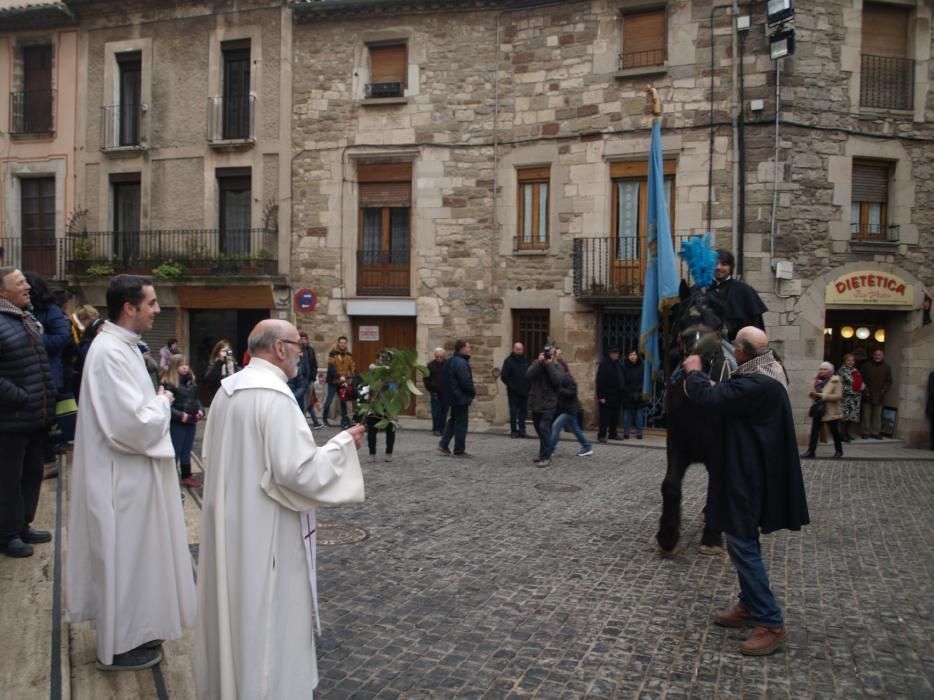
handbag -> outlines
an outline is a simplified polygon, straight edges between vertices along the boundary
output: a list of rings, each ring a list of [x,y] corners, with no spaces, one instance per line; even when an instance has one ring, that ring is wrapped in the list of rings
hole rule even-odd
[[[818,399],[813,402],[809,409],[808,415],[813,419],[822,419],[826,412],[826,406],[823,400]]]

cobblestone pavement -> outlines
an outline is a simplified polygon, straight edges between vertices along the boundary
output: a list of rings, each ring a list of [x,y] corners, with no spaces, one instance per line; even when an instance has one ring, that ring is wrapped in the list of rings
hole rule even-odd
[[[931,581],[934,577],[934,461],[809,461],[804,467],[813,524],[799,532],[763,536],[763,552],[791,634],[787,649],[769,658],[743,658],[736,649],[745,633],[713,626],[709,613],[734,603],[736,577],[726,557],[698,554],[706,473],[693,466],[685,483],[683,554],[672,561],[659,558],[654,548],[665,452],[618,445],[597,445],[593,458],[575,458],[576,443],[563,442],[550,469],[534,467],[537,442],[486,435],[468,436],[469,459],[446,458],[435,450],[436,439],[424,432],[401,431],[394,462],[365,463],[366,504],[320,511],[319,521],[366,528],[370,537],[360,543],[319,547],[319,567],[323,636],[319,642],[320,698],[416,698],[841,697],[933,698]]]

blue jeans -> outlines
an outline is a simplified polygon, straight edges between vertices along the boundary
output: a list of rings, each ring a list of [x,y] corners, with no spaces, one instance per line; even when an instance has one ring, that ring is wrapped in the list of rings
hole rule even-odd
[[[589,450],[593,448],[582,431],[576,414],[566,413],[562,413],[553,421],[549,445],[549,454],[553,454],[559,441],[562,430],[567,429],[574,434],[584,450]]]
[[[783,627],[783,614],[770,588],[768,575],[762,558],[759,538],[741,538],[727,533],[726,538],[727,547],[730,557],[738,576],[740,587],[739,601],[750,614],[757,624],[771,628]]]
[[[512,391],[507,390],[510,418],[510,430],[511,434],[526,435],[526,425],[528,398]]]
[[[642,436],[644,425],[644,416],[642,408],[631,408],[627,407],[623,409],[623,430],[624,436],[629,436],[631,427],[635,422],[636,434]]]
[[[444,431],[448,407],[443,395],[437,392],[430,392],[431,405],[432,427],[433,432],[440,433]]]
[[[538,459],[541,460],[548,459],[552,453],[550,447],[552,431],[552,424],[554,420],[554,411],[550,410],[543,412],[532,412],[533,425],[538,436],[540,443]]]
[[[327,395],[323,406],[321,419],[326,424],[328,423],[330,406],[337,393],[338,386],[329,382],[327,390]],[[340,412],[342,420],[347,418],[347,407],[345,402],[338,400],[340,407]]]
[[[181,477],[184,478],[191,476],[191,456],[196,430],[196,423],[178,423],[173,421],[170,425],[170,434],[175,454],[176,463],[181,467]]]
[[[447,421],[439,446],[448,450],[452,437],[454,441],[453,454],[463,454],[465,451],[465,444],[468,425],[469,405],[458,405],[452,404],[450,407],[450,416]]]

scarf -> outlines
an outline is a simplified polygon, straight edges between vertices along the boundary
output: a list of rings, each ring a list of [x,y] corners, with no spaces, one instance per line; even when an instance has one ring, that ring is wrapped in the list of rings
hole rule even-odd
[[[765,352],[745,362],[737,367],[734,374],[741,375],[748,375],[761,374],[772,378],[779,382],[788,392],[788,381],[784,368],[774,355],[773,351],[770,349]]]
[[[4,298],[0,298],[0,313],[6,313],[20,317],[27,332],[37,341],[41,342],[42,336],[44,332],[42,325],[36,317],[27,311],[16,306],[8,300]]]
[[[821,393],[833,374],[832,373],[823,378],[819,373],[815,378],[813,386],[816,393]]]

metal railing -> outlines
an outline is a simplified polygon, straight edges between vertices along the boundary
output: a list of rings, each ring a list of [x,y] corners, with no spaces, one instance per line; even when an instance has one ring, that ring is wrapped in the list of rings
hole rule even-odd
[[[255,140],[254,125],[254,119],[256,96],[252,94],[237,96],[214,96],[208,98],[208,142],[213,143],[227,141],[240,141],[251,142]]]
[[[665,48],[647,50],[634,52],[624,52],[619,55],[619,62],[620,70],[635,68],[651,67],[663,65],[667,59],[667,52]]]
[[[404,92],[403,86],[401,82],[382,82],[378,83],[370,83],[366,85],[366,98],[387,98],[402,97]]]
[[[102,107],[101,118],[101,149],[106,150],[140,146],[143,140],[141,130],[141,116],[145,108],[145,105],[129,103]]]
[[[873,241],[896,242],[900,242],[900,229],[899,225],[869,225],[868,230],[860,230],[859,224],[851,224],[851,239],[855,241]]]
[[[56,239],[32,240],[28,239],[24,240],[18,237],[5,237],[0,239],[0,267],[13,266],[25,271],[33,271],[48,279],[59,278],[57,263],[57,243]]]
[[[32,134],[51,133],[55,130],[54,117],[55,90],[49,89],[47,90],[39,90],[15,92],[10,92],[10,132],[14,134]]]
[[[182,274],[191,275],[232,274],[277,274],[277,232],[265,229],[243,229],[229,230],[207,229],[177,230],[110,231],[85,233],[61,239],[65,272],[69,274],[110,274],[106,271],[148,274],[162,263],[172,262],[182,268]]]
[[[403,251],[357,251],[357,295],[388,296],[409,296],[411,275],[409,250]]]
[[[645,283],[644,256],[644,240],[633,238],[592,237],[574,239],[572,252],[573,266],[573,285],[575,297],[618,297],[643,296]],[[690,235],[678,235],[674,237],[675,253],[680,250],[682,241],[688,239]],[[689,275],[686,265],[678,258],[680,277],[687,279]]]
[[[889,109],[909,110],[913,109],[913,88],[915,63],[912,59],[878,56],[863,54],[861,58],[860,97],[860,106],[867,107]]]

